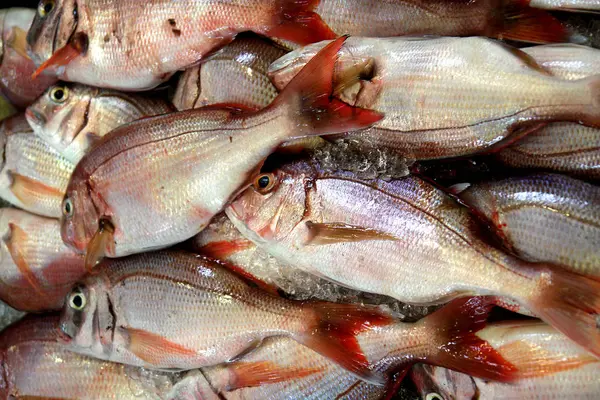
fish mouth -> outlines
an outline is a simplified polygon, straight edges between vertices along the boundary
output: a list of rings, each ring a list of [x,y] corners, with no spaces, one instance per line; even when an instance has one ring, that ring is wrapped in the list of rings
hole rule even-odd
[[[58,338],[61,342],[66,344],[71,342],[74,338],[74,333],[70,332],[70,327],[68,323],[66,322],[62,322],[58,330]]]
[[[32,127],[41,127],[45,125],[46,124],[46,120],[43,114],[31,108],[27,108],[25,112],[25,116],[27,120]]]

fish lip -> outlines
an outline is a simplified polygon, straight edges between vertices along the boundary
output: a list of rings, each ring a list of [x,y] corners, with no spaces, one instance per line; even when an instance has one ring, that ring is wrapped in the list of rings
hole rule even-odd
[[[25,116],[27,120],[32,127],[37,126],[41,127],[45,125],[46,121],[45,117],[39,112],[30,107],[28,108],[27,108],[25,112]]]
[[[67,344],[73,341],[74,337],[70,335],[67,331],[68,327],[66,322],[61,322],[58,331],[58,339],[63,343]]]

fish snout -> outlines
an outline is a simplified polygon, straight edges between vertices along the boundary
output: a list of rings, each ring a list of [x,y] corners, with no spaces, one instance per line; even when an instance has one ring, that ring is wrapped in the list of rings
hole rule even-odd
[[[25,112],[25,116],[28,122],[34,131],[38,130],[46,124],[46,119],[44,115],[31,107],[28,107]]]

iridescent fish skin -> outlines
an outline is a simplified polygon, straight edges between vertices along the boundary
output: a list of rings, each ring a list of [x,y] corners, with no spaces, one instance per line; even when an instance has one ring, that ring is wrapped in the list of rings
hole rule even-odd
[[[37,14],[27,37],[31,56],[38,65],[47,62],[42,68],[52,67],[62,80],[78,82],[95,86],[126,90],[142,90],[152,88],[169,78],[174,72],[192,66],[214,50],[231,42],[239,32],[252,31],[262,35],[278,37],[304,44],[337,37],[314,12],[315,1],[280,0],[245,0],[232,2],[227,0],[185,0],[174,2],[170,0],[153,0],[149,2],[134,0],[41,0]]]
[[[51,85],[56,82],[56,78],[50,74],[44,74],[32,81],[31,76],[37,67],[27,55],[25,37],[35,15],[35,10],[23,8],[12,8],[0,10],[0,45],[0,95],[5,97],[12,105],[19,109],[25,108],[37,98]]]
[[[100,400],[110,398],[129,400],[181,400],[185,398],[173,395],[180,378],[178,374],[146,370],[141,368],[108,362],[80,355],[67,350],[64,346],[59,331],[59,316],[50,314],[41,316],[30,315],[9,327],[0,335],[0,359],[2,363],[2,375],[0,375],[0,394],[2,398],[45,399],[63,399]],[[201,399],[213,399],[208,396]]]
[[[3,156],[3,163],[0,170],[0,197],[25,210],[39,215],[57,218],[61,216],[61,203],[72,172],[75,166],[51,146],[33,133],[23,114],[19,114],[4,120],[0,126],[0,145]]]
[[[333,359],[366,379],[374,378],[354,336],[360,332],[391,321],[390,317],[375,308],[349,304],[292,301],[274,296],[254,287],[216,262],[198,255],[169,251],[135,255],[118,259],[107,259],[105,264],[73,289],[63,310],[60,329],[68,337],[69,349],[94,357],[133,365],[164,369],[189,369],[213,365],[232,360],[251,349],[266,337],[282,335],[290,337]]]
[[[514,177],[503,180],[480,183],[472,185],[459,194],[460,198],[490,225],[506,247],[525,259],[535,262],[548,262],[561,265],[576,273],[600,277],[600,187],[572,178],[556,174],[537,174],[524,177]]]
[[[363,67],[367,80],[361,80],[358,84],[339,88],[341,98],[354,105],[377,110],[385,114],[385,118],[370,129],[348,135],[376,148],[385,147],[415,160],[444,158],[468,155],[488,149],[513,135],[522,134],[538,127],[540,122],[556,120],[583,122],[594,127],[600,125],[600,76],[577,81],[566,81],[552,76],[524,53],[485,38],[437,38],[433,39],[411,38],[372,38],[350,37],[343,46],[336,70],[338,78],[343,78],[344,74]],[[270,74],[277,87],[281,88],[312,55],[328,42],[324,41],[289,53],[271,65]]]
[[[532,0],[529,2],[529,6],[543,9],[564,11],[581,12],[600,12],[600,3],[595,0]]]
[[[498,159],[509,166],[524,168],[540,168],[568,173],[574,175],[600,180],[600,129],[585,126],[577,123],[563,122],[553,122],[531,133],[497,155]],[[572,45],[564,45],[531,46],[522,50],[530,55],[542,66],[558,77],[571,80],[582,79],[593,75],[600,71],[600,50],[584,46]]]
[[[507,384],[472,378],[458,372],[433,366],[421,365],[414,369],[412,375],[423,398],[432,393],[437,393],[443,399],[491,399],[495,398],[508,399],[561,399],[565,398],[582,399],[597,399],[600,392],[600,383],[597,378],[600,368],[598,360],[590,356],[559,333],[543,323],[527,321],[510,323],[502,323],[489,326],[476,334],[485,339],[506,358],[516,365],[523,377],[517,381]]]
[[[18,310],[33,312],[48,310],[58,310],[62,308],[65,296],[70,292],[73,284],[83,277],[85,272],[83,256],[72,251],[62,242],[60,235],[60,224],[58,220],[34,215],[14,208],[0,208],[0,232],[2,239],[0,246],[0,299]]]
[[[481,230],[475,217],[440,190],[414,176],[392,181],[377,180],[367,181],[357,179],[350,173],[329,173],[313,166],[300,162],[258,176],[255,182],[269,185],[263,188],[253,184],[226,208],[226,213],[235,226],[248,238],[277,258],[296,267],[358,290],[387,295],[410,304],[438,304],[453,298],[471,295],[489,295],[506,297],[529,310],[596,354],[600,354],[598,343],[593,338],[600,336],[595,321],[600,309],[600,286],[598,282],[551,265],[528,263],[494,248],[481,239]]]
[[[262,109],[272,102],[277,95],[277,90],[267,75],[269,65],[287,52],[271,42],[255,36],[243,36],[236,39],[215,54],[210,56],[199,65],[188,69],[180,77],[173,100],[173,103],[178,110],[184,110],[216,104],[232,104],[255,109]]]
[[[174,111],[173,107],[165,100],[161,99],[156,96],[131,94],[77,84],[60,83],[51,87],[26,110],[26,117],[35,134],[50,144],[72,163],[76,164],[87,152],[92,145],[109,132],[125,124],[144,117],[163,114]]]

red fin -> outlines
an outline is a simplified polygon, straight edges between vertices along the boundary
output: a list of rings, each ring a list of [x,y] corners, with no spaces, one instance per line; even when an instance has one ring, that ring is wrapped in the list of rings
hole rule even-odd
[[[282,106],[291,114],[289,118],[296,122],[298,129],[290,130],[288,140],[307,136],[339,133],[369,127],[383,118],[383,114],[374,111],[351,106],[332,97],[334,88],[333,83],[334,68],[338,53],[346,38],[342,37],[329,44],[315,55],[293,79],[273,102],[271,106]]]
[[[209,257],[222,260],[226,260],[230,256],[235,253],[246,250],[254,246],[252,242],[246,239],[228,240],[221,241],[211,242],[203,246],[198,249],[199,252]]]
[[[31,208],[36,206],[41,198],[57,198],[56,202],[60,203],[64,195],[64,192],[58,189],[46,185],[36,180],[14,172],[8,171],[12,181],[10,189],[14,196],[24,205]]]
[[[341,223],[314,223],[307,220],[306,225],[309,231],[309,240],[307,244],[312,245],[323,245],[328,244],[374,240],[399,240],[394,236],[374,229],[348,225]]]
[[[18,53],[22,57],[26,59],[31,59],[27,53],[27,42],[26,38],[28,33],[19,27],[14,26],[11,31],[7,40],[7,45]]]
[[[172,342],[160,336],[143,330],[131,328],[120,328],[126,331],[129,337],[129,350],[139,358],[148,363],[157,366],[162,366],[164,360],[172,356],[187,356],[192,357],[197,355],[195,351],[188,349],[183,346]]]
[[[308,368],[286,367],[280,366],[270,361],[260,361],[256,362],[238,362],[231,364],[228,368],[234,375],[226,390],[231,391],[245,387],[252,387],[259,386],[263,384],[270,384],[289,380],[300,379],[322,371],[322,368]]]
[[[382,400],[392,400],[398,392],[401,386],[404,379],[410,370],[412,365],[409,365],[394,374],[392,378],[390,379],[386,385],[386,388],[384,396]]]
[[[91,272],[98,262],[102,260],[107,252],[107,248],[110,246],[114,246],[113,233],[114,235],[114,228],[111,223],[104,219],[100,219],[98,230],[93,236],[87,246],[84,264],[88,272]]]
[[[355,335],[365,330],[375,326],[387,325],[393,322],[392,318],[374,308],[361,307],[357,305],[328,303],[311,303],[307,304],[315,320],[313,325],[308,327],[304,334],[298,338],[301,343],[335,362],[368,382],[382,386],[386,382],[383,377],[369,369],[369,363],[362,351]]]
[[[566,27],[558,20],[546,11],[529,7],[529,0],[508,0],[505,11],[503,29],[497,34],[498,38],[519,41],[535,43],[561,43],[569,41],[569,33]]]
[[[538,279],[538,287],[534,294],[538,296],[525,304],[534,313],[541,319],[546,322],[597,357],[600,357],[600,282],[596,280],[572,273],[557,268],[550,270],[544,271]]]
[[[423,323],[431,324],[432,329],[437,329],[437,335],[441,342],[437,348],[436,353],[426,359],[425,362],[445,367],[474,376],[497,381],[508,382],[518,378],[516,367],[511,364],[486,341],[478,337],[475,333],[485,327],[487,318],[493,305],[488,299],[478,297],[457,299],[422,320]]]
[[[314,10],[318,4],[320,0],[278,0],[276,4],[273,26],[264,33],[268,36],[271,36],[290,41],[303,45],[330,39],[335,39],[338,35],[334,32],[329,27]]]
[[[44,62],[32,75],[32,79],[36,79],[42,72],[49,68],[67,65],[70,62],[77,57],[86,53],[88,45],[88,38],[86,34],[80,32],[75,34],[68,44],[54,52],[49,59]]]

